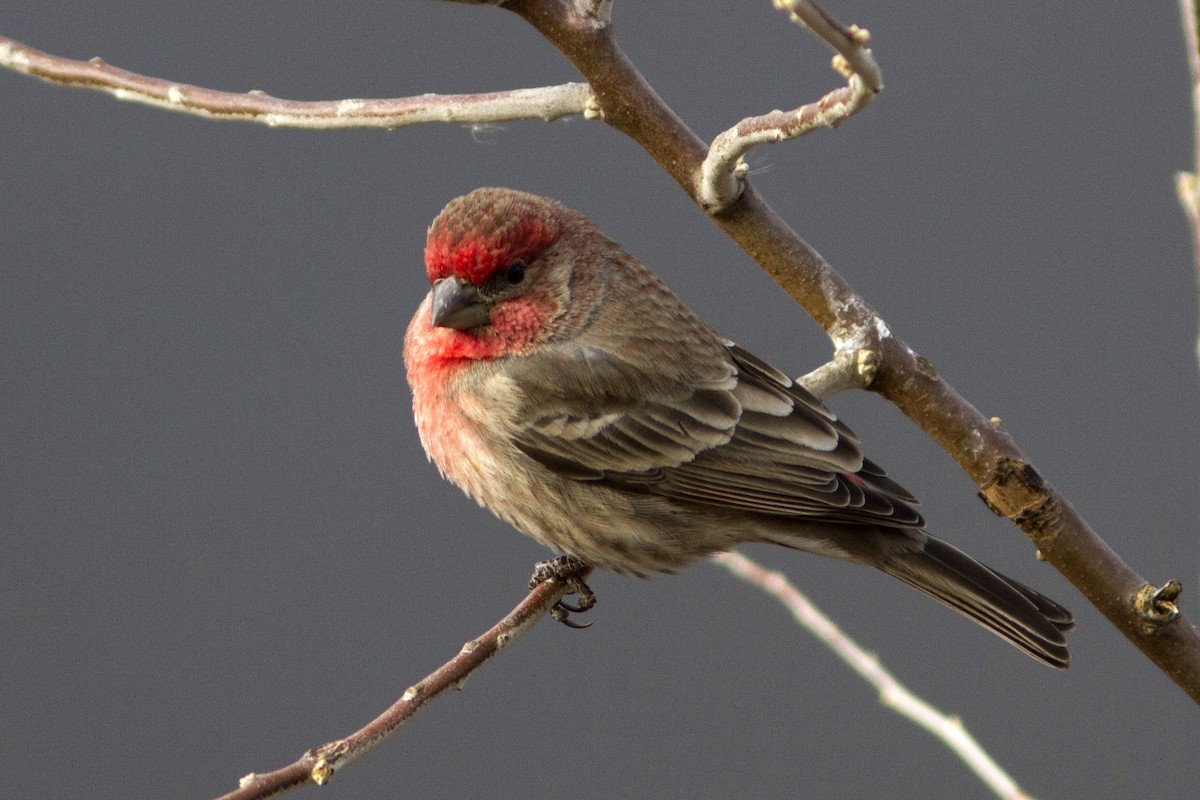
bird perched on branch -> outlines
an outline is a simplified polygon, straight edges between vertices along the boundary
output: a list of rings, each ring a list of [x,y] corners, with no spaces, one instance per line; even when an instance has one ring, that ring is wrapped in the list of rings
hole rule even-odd
[[[914,498],[862,454],[858,438],[828,408],[786,375],[714,332],[655,276],[586,217],[549,199],[507,189],[483,188],[449,202],[429,228],[424,260],[432,288],[408,326],[404,354],[420,438],[429,457],[450,480],[501,519],[565,556],[540,566],[540,577],[581,577],[592,567],[636,575],[676,571],[701,557],[749,542],[765,542],[875,567],[954,608],[1048,665],[1064,669],[1070,661],[1064,634],[1074,623],[1067,609],[925,532]],[[581,580],[575,586],[585,600],[591,594]]]

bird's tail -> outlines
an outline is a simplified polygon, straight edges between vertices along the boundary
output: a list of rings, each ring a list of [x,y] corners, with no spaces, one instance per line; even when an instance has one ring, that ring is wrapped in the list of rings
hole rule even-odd
[[[1074,626],[1074,618],[1067,609],[1019,582],[992,570],[946,542],[928,536],[923,547],[891,553],[877,566],[883,571],[964,614],[1037,659],[1055,668],[1064,669],[1069,666],[1069,655],[1064,634]]]

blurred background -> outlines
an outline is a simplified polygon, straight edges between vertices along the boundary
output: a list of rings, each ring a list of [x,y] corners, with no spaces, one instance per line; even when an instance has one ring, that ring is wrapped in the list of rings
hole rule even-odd
[[[724,334],[796,375],[829,357],[828,340],[632,143],[602,124],[583,120],[320,133],[203,121],[0,72],[0,220],[0,628],[0,756],[13,797],[210,797],[361,725],[515,605],[542,550],[442,482],[417,443],[401,359],[402,332],[427,288],[421,258],[425,227],[448,199],[482,184],[546,193],[592,216]],[[867,111],[839,128],[752,153],[753,181],[775,208],[983,413],[1000,417],[1032,460],[1130,564],[1152,581],[1183,580],[1183,611],[1199,619],[1196,290],[1189,230],[1173,195],[1174,171],[1192,168],[1190,90],[1177,11],[1168,3],[964,4],[837,0],[828,10],[871,31],[887,89]],[[984,798],[990,794],[941,746],[892,713],[768,598],[707,563],[676,576],[643,581],[598,574],[590,630],[545,623],[324,790],[320,797],[661,797]],[[878,462],[920,497],[932,531],[1073,608],[1072,670],[1058,674],[886,576],[772,547],[745,551],[786,573],[912,688],[965,723],[1027,790],[1040,797],[1188,796],[1195,788],[1200,724],[1196,706],[1089,607],[1012,526],[987,511],[967,477],[890,404],[861,391],[832,400]],[[39,49],[203,86],[309,100],[485,91],[578,80],[578,73],[516,16],[496,9],[435,2],[59,3],[0,10],[0,31]],[[762,0],[668,5],[618,1],[613,14],[620,43],[665,100],[706,140],[744,116],[807,102],[839,84],[825,47]]]

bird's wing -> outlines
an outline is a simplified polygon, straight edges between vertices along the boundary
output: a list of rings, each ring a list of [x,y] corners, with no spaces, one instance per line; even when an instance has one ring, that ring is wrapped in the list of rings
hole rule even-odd
[[[857,438],[830,410],[784,374],[730,342],[724,349],[722,363],[705,375],[666,380],[599,348],[564,355],[547,369],[545,363],[517,378],[528,408],[541,410],[521,417],[514,439],[520,451],[562,476],[688,502],[778,516],[842,522],[862,522],[907,527],[924,525],[912,496],[862,455]]]
[[[586,347],[539,354],[536,365],[517,363],[507,369],[522,399],[515,436],[518,447],[539,462],[577,479],[600,480],[609,472],[638,474],[688,463],[701,451],[724,444],[732,437],[742,411],[732,392],[737,380],[733,365],[717,361],[684,375],[656,369],[653,377],[644,369],[601,348]]]

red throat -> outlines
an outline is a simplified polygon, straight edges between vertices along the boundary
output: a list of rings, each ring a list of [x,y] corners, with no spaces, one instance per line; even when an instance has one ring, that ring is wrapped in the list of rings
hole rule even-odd
[[[507,301],[494,312],[492,324],[478,331],[462,331],[449,328],[438,328],[431,325],[428,299],[422,304],[411,321],[405,343],[405,356],[410,368],[437,374],[478,361],[488,361],[503,357],[525,353],[544,330],[553,314],[552,306],[536,297]]]

